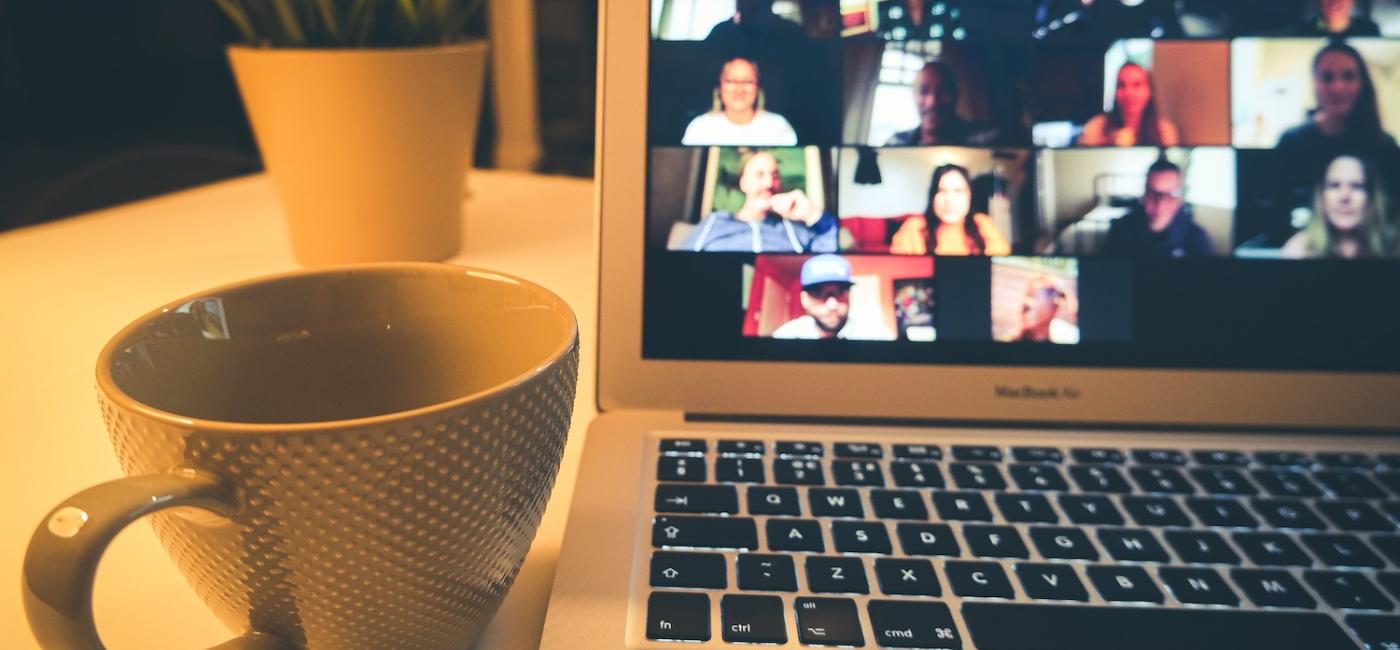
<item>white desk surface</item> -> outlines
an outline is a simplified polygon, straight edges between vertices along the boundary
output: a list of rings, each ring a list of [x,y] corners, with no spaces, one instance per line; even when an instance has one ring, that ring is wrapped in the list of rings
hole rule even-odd
[[[102,345],[122,326],[166,301],[228,282],[297,268],[270,180],[260,174],[0,235],[0,522],[0,649],[36,649],[20,604],[20,567],[29,536],[49,509],[74,491],[121,476],[96,404],[95,359]],[[471,171],[463,250],[450,262],[493,269],[531,279],[559,293],[578,313],[583,347],[577,405],[559,479],[526,564],[493,624],[475,647],[484,650],[537,648],[587,423],[595,415],[596,266],[590,181],[504,172]],[[137,523],[121,534],[107,553],[98,574],[95,602],[99,631],[110,650],[203,650],[233,636],[204,607],[173,566],[148,524]]]

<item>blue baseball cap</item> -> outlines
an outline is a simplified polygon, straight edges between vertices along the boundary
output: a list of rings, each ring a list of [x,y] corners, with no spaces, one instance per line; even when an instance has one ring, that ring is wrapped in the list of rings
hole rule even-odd
[[[850,263],[843,256],[832,254],[822,254],[808,259],[803,265],[801,271],[801,284],[804,288],[820,284],[837,283],[852,285],[852,269]]]

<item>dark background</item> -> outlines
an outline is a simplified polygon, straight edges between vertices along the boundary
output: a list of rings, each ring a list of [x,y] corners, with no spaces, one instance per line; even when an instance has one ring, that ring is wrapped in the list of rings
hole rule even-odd
[[[0,0],[0,231],[46,221],[261,170],[261,163],[225,54],[225,47],[239,39],[233,27],[211,0]],[[580,0],[535,0],[542,137],[546,151],[540,172],[592,175],[597,4]],[[487,101],[478,145],[477,164],[487,166],[495,139],[491,107]],[[485,35],[485,10],[468,29],[470,35]]]

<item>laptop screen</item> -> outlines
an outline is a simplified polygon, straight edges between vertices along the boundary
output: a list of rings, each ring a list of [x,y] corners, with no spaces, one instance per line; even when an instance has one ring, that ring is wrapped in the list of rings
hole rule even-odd
[[[1370,371],[1400,371],[1400,152],[1391,133],[1400,128],[1400,0],[651,0],[643,355],[646,359],[853,362],[857,363]]]

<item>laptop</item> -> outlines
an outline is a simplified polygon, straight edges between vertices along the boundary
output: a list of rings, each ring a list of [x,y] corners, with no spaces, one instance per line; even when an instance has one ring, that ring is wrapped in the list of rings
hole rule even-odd
[[[1400,281],[1395,130],[1400,128],[1399,38],[1393,1],[1329,12],[1266,17],[1231,3],[991,0],[653,0],[602,3],[599,176],[600,258],[598,417],[589,427],[543,634],[543,648],[895,648],[1033,650],[1400,647],[1400,349],[1393,304]]]

